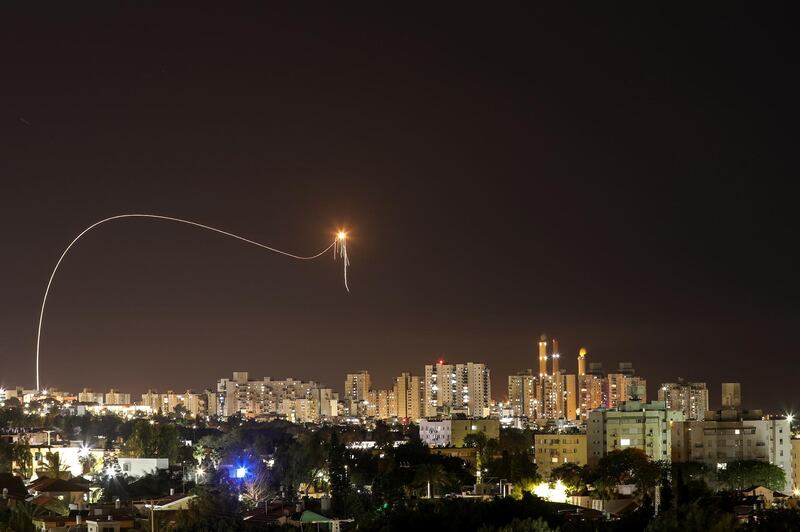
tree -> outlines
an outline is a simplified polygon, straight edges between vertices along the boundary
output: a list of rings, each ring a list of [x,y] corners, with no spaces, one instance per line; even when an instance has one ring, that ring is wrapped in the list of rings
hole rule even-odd
[[[334,430],[331,435],[328,452],[328,464],[331,493],[331,507],[334,514],[341,517],[345,517],[346,500],[350,490],[350,483],[348,478],[346,461],[345,460],[345,447],[339,443],[338,437],[338,433]]]
[[[266,500],[270,493],[267,481],[267,473],[264,467],[258,467],[244,482],[242,486],[241,499],[244,504],[253,509]]]
[[[561,480],[566,487],[568,494],[572,495],[580,492],[584,490],[586,486],[585,476],[586,472],[585,468],[575,463],[567,462],[553,469],[550,475],[550,481],[554,481]]]
[[[733,513],[723,511],[713,506],[701,506],[697,504],[693,504],[684,509],[677,508],[661,513],[646,526],[646,532],[700,531],[709,532],[732,532],[737,529],[735,517]]]
[[[31,478],[33,474],[33,458],[30,451],[30,447],[27,438],[21,438],[12,446],[11,456],[16,468],[15,472],[24,479],[26,480]]]
[[[38,532],[32,521],[47,511],[43,507],[27,502],[19,502],[11,508],[8,524],[10,531],[17,532]]]
[[[64,479],[70,479],[71,474],[68,468],[62,464],[60,454],[57,452],[47,452],[46,455],[47,464],[45,469],[45,473],[49,478]]]
[[[444,485],[450,480],[444,468],[441,464],[430,463],[428,464],[423,464],[417,467],[414,479],[416,485],[427,488],[429,485],[431,495],[434,495],[436,491],[436,487]]]
[[[82,474],[85,475],[91,474],[97,463],[96,458],[90,453],[86,453],[84,454],[79,454],[78,460],[81,465],[82,469]]]
[[[665,512],[672,509],[674,496],[673,495],[672,488],[669,476],[667,474],[663,474],[661,481],[660,494],[660,501],[659,512]]]
[[[480,453],[486,445],[487,441],[486,435],[482,432],[477,432],[475,433],[471,433],[466,435],[463,440],[463,446],[466,447],[476,448]]]
[[[515,518],[508,525],[497,528],[497,532],[557,532],[558,529],[551,528],[547,522],[541,518],[531,518],[523,519]],[[488,529],[482,528],[480,532]]]
[[[0,473],[12,473],[12,458],[13,446],[5,439],[0,439]]]
[[[302,485],[305,495],[309,493],[312,488],[323,488],[325,483],[323,478],[326,467],[329,469],[328,461],[330,457],[330,445],[326,446],[321,434],[317,431],[313,433],[307,433],[279,447],[276,452],[276,466],[273,470],[273,475],[290,491],[290,497],[294,497]]]
[[[198,487],[194,493],[198,496],[191,501],[187,511],[178,512],[176,524],[173,530],[177,532],[194,532],[198,531],[217,532],[237,532],[245,529],[244,523],[239,517],[239,505],[236,497],[221,486],[219,490],[211,490]]]
[[[164,423],[154,424],[144,420],[138,420],[134,423],[132,434],[125,445],[124,450],[127,455],[140,458],[145,457],[168,458],[172,464],[178,461],[180,450],[180,445],[177,428],[173,425]]]
[[[770,489],[777,491],[784,489],[786,483],[784,471],[780,467],[770,463],[756,460],[739,460],[737,461],[728,462],[725,468],[718,471],[718,480],[724,485],[730,489],[737,490],[742,490],[755,485],[762,485]]]
[[[594,472],[593,485],[604,498],[610,495],[615,489],[617,485],[626,484],[636,484],[640,498],[652,490],[658,482],[661,476],[662,467],[660,463],[650,461],[645,453],[641,449],[630,448],[622,450],[614,450],[601,458]]]

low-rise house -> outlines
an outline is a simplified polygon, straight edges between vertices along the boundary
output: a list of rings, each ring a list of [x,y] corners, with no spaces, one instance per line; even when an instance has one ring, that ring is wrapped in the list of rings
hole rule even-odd
[[[29,492],[25,486],[22,478],[9,473],[0,473],[0,504],[10,506],[14,506],[18,501],[23,501],[29,497]]]
[[[88,495],[90,491],[89,483],[80,477],[74,478],[67,480],[42,476],[29,485],[29,489],[36,497],[41,496],[45,496],[60,501],[67,505],[71,504],[76,505],[82,504],[88,499]]]
[[[550,434],[546,433],[542,434],[536,433],[534,437],[534,457],[537,468],[537,472],[543,479],[548,479],[553,469],[566,463],[573,463],[580,466],[586,465],[588,460],[587,434],[574,434],[560,433]]]

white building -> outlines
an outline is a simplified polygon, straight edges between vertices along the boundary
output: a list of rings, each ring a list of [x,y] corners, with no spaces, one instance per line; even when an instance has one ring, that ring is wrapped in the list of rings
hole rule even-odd
[[[159,393],[154,390],[149,390],[143,394],[141,404],[148,406],[155,412],[161,411],[162,414],[172,414],[179,405],[191,416],[198,416],[206,414],[206,395],[195,393],[189,390],[183,393],[176,393],[170,390],[165,393]]]
[[[424,390],[425,405],[424,412],[425,416],[430,417],[445,413],[463,413],[477,417],[483,417],[488,416],[491,402],[491,394],[490,371],[483,363],[449,364],[439,361],[436,365],[425,365]]]
[[[435,420],[421,419],[419,426],[421,441],[430,447],[463,447],[466,435],[483,433],[487,439],[499,439],[500,429],[499,419],[447,419]]]
[[[251,417],[284,414],[288,411],[299,412],[297,404],[290,406],[282,406],[286,400],[304,399],[314,402],[314,415],[306,416],[305,412],[309,412],[307,404],[299,408],[303,414],[298,418],[304,421],[316,421],[321,415],[328,416],[333,408],[333,400],[338,401],[338,394],[312,381],[301,381],[290,378],[279,380],[272,380],[269,376],[259,380],[250,380],[247,372],[234,372],[232,379],[223,378],[217,382],[216,414],[223,418],[239,413],[247,417]]]
[[[589,412],[587,429],[588,443],[588,463],[594,465],[611,451],[629,448],[636,448],[645,452],[651,460],[671,460],[671,426],[674,421],[683,421],[683,413],[668,410],[663,402],[642,403],[637,401],[626,401],[619,403],[616,409],[597,409]]]
[[[139,477],[149,474],[154,474],[161,470],[169,470],[169,460],[166,458],[131,458],[119,457],[118,460],[121,472],[128,476]]]
[[[763,419],[760,411],[723,410],[709,413],[708,417],[703,421],[688,421],[672,424],[672,460],[678,462],[701,462],[715,469],[724,469],[728,462],[742,460],[757,460],[771,463],[782,468],[786,476],[785,493],[790,494],[792,487],[792,450],[790,424],[787,419]]]

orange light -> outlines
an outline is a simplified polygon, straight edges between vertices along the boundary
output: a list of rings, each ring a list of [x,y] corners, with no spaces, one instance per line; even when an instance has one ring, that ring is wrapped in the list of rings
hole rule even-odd
[[[345,240],[347,238],[347,234],[345,231],[341,230],[339,230],[337,234],[337,239],[341,241]]]

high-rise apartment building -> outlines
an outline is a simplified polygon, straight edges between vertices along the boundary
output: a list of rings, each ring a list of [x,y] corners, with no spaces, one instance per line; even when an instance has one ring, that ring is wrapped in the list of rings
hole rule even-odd
[[[664,401],[668,409],[682,411],[686,420],[697,421],[701,421],[705,419],[705,414],[709,409],[709,400],[708,391],[706,383],[697,383],[687,382],[679,378],[677,382],[673,383],[666,383],[662,384],[658,391],[658,401]]]
[[[635,371],[632,364],[628,362],[621,362],[616,373],[607,374],[607,408],[616,408],[619,403],[625,401],[635,401],[646,402],[647,398],[646,385],[646,380],[635,375]]]
[[[518,373],[508,377],[508,399],[513,417],[525,417],[531,419],[536,418],[537,406],[537,401],[536,396],[538,379],[530,369],[525,372]]]
[[[397,416],[397,403],[394,389],[388,390],[370,390],[368,396],[368,400],[366,405],[365,412],[368,417],[373,417],[384,420]]]
[[[604,384],[605,380],[601,364],[597,363],[589,364],[589,369],[587,372],[587,357],[588,351],[584,348],[580,348],[578,358],[578,374],[577,378],[578,394],[578,419],[585,421],[588,417],[588,413],[592,410],[599,408],[604,405]]]
[[[395,379],[393,388],[396,404],[396,414],[398,418],[414,422],[423,417],[423,388],[422,379],[417,376],[413,376],[408,373],[403,373]]]
[[[488,415],[491,399],[490,371],[483,363],[449,364],[439,361],[436,365],[425,365],[425,375],[424,388],[425,406],[424,411],[426,417],[436,416],[445,412],[456,413],[463,413],[477,417],[484,417]]]
[[[733,410],[740,409],[742,404],[741,397],[741,387],[740,383],[722,383],[722,410]]]
[[[82,403],[96,403],[102,405],[104,401],[104,394],[99,392],[95,392],[89,388],[84,388],[78,395],[78,401]]]
[[[297,422],[315,421],[320,417],[336,410],[331,404],[334,399],[338,399],[338,394],[330,389],[324,387],[313,381],[301,381],[290,378],[279,380],[272,380],[269,376],[259,380],[250,380],[247,372],[234,372],[232,379],[220,379],[217,384],[217,416],[224,418],[238,413],[247,417],[278,415],[284,415],[289,411]],[[291,403],[297,400],[307,400],[311,403]]]
[[[131,405],[131,398],[129,393],[123,393],[118,390],[112,388],[110,391],[105,394],[105,398],[104,405]]]
[[[367,401],[369,398],[369,392],[371,388],[371,381],[369,373],[365,370],[360,372],[347,374],[344,387],[344,398],[353,402]]]
[[[184,393],[176,393],[171,390],[165,393],[159,393],[155,390],[149,390],[143,394],[141,404],[149,407],[155,413],[160,412],[165,415],[174,413],[179,405],[185,413],[192,416],[205,415],[207,412],[207,400],[205,394],[198,394],[188,390]]]
[[[578,419],[578,392],[576,375],[572,374],[567,374],[563,376],[564,404],[564,416],[566,420],[574,421]]]

